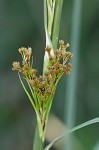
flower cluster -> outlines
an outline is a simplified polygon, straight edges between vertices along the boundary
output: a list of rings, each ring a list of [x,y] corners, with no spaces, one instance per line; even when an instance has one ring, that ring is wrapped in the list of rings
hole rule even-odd
[[[46,51],[48,52],[49,58],[49,64],[47,68],[47,71],[41,76],[37,77],[37,71],[36,69],[32,69],[31,60],[31,55],[32,51],[31,48],[25,49],[27,48],[23,48],[23,47],[19,49],[19,53],[21,54],[23,60],[22,61],[22,68],[19,62],[13,62],[13,70],[17,70],[23,74],[28,82],[31,86],[34,92],[37,96],[36,97],[42,101],[44,100],[44,101],[48,100],[50,96],[54,94],[56,87],[57,84],[60,78],[63,74],[65,72],[66,74],[70,74],[71,64],[66,62],[69,61],[67,60],[73,56],[71,52],[67,52],[66,50],[69,46],[68,42],[65,46],[64,41],[60,40],[62,41],[59,41],[59,49],[56,50],[55,49],[53,57],[50,53],[51,52],[51,48],[50,47],[46,47],[45,50]]]
[[[17,70],[22,73],[28,84],[32,95],[33,97],[32,102],[31,102],[35,110],[37,115],[37,119],[39,123],[38,126],[40,125],[39,130],[40,133],[45,132],[48,116],[52,102],[54,93],[55,93],[56,87],[59,80],[63,74],[63,73],[70,74],[71,66],[70,62],[69,64],[67,60],[73,56],[71,52],[67,52],[66,50],[69,46],[69,44],[64,45],[64,41],[60,40],[62,41],[59,41],[59,49],[55,50],[52,56],[52,50],[50,47],[46,47],[45,50],[46,54],[47,52],[48,58],[47,67],[42,76],[37,77],[37,70],[32,68],[32,63],[31,56],[32,52],[31,48],[27,48],[29,49],[23,47],[18,50],[22,57],[22,63],[18,62],[17,61],[13,62],[13,70]],[[24,89],[26,89],[24,86],[22,80],[20,80]],[[27,94],[29,98],[30,100],[31,98],[31,97],[29,93]],[[28,92],[25,90],[26,94]]]

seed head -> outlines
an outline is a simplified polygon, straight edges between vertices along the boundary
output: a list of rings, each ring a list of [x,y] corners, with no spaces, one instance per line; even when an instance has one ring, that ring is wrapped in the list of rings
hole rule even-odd
[[[64,66],[64,72],[67,72],[65,73],[70,74],[71,68],[72,65],[69,63],[68,64]]]
[[[13,64],[13,68],[11,69],[15,70],[19,70],[20,68],[20,63],[16,61],[14,62],[13,62],[12,66]]]
[[[21,67],[19,62],[13,62],[13,70],[18,70],[25,76],[33,91],[36,95],[34,96],[38,99],[39,97],[40,101],[47,100],[48,100],[51,95],[55,93],[56,86],[60,78],[63,74],[64,73],[70,74],[71,66],[71,64],[69,63],[67,64],[68,59],[72,57],[74,55],[70,52],[68,52],[67,53],[66,48],[70,47],[69,46],[68,42],[65,46],[63,39],[62,41],[59,41],[59,49],[53,51],[53,55],[52,56],[52,51],[51,47],[46,47],[45,50],[45,55],[44,59],[47,58],[48,62],[47,70],[44,74],[44,77],[42,76],[37,77],[37,70],[32,68],[31,65],[32,67],[30,60],[32,52],[32,50],[31,48],[27,48],[29,49],[23,47],[19,49],[19,52],[22,56],[22,65]]]

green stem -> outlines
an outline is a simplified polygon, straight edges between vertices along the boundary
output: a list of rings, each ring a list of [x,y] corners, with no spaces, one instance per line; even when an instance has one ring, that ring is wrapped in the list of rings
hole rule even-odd
[[[49,46],[53,49],[52,50],[57,48],[59,32],[60,24],[61,13],[62,11],[63,0],[57,0],[53,1],[53,10],[52,8],[51,12],[46,12],[49,11],[48,6],[47,4],[51,2],[50,1],[44,0],[44,23],[46,38],[46,47]],[[38,126],[35,133],[34,141],[33,150],[43,150],[43,146],[45,138],[45,132],[48,118],[52,102],[53,96],[52,98],[49,105],[47,113],[45,119],[46,119],[45,122],[45,129],[43,129],[41,121],[39,117],[37,115],[37,122]],[[45,56],[44,58],[43,74],[44,76],[44,72],[48,71],[47,70],[47,67],[49,62],[47,58]],[[52,40],[51,42],[51,38],[52,36]],[[48,15],[49,13],[49,17]]]
[[[51,38],[52,30],[52,28],[54,16],[55,6],[55,1],[57,0],[53,0],[53,3],[51,0],[47,0],[48,14],[48,33]]]
[[[47,10],[47,0],[44,0],[44,25],[45,29],[46,41],[46,48],[48,46],[52,47],[52,45],[50,37],[48,33],[48,26],[47,28],[48,24],[48,18],[47,13],[48,15]]]
[[[47,2],[48,1],[44,0],[44,21],[45,33],[47,30]]]
[[[57,49],[58,40],[59,36],[60,22],[62,10],[63,2],[63,0],[56,0],[56,6],[54,20],[53,28],[52,35],[52,43],[54,51],[56,49]]]
[[[35,134],[34,139],[33,146],[33,150],[43,150],[43,146],[44,142],[42,139],[41,137],[40,139],[38,126],[36,126]]]

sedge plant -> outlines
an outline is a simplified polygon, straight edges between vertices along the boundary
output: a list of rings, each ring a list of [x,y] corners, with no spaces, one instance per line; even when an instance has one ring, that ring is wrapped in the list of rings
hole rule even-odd
[[[66,135],[76,130],[88,125],[99,121],[99,117],[94,120],[92,120],[74,128],[66,132],[57,138],[45,148],[44,149],[44,144],[46,132],[46,130],[49,114],[53,100],[57,85],[60,79],[64,73],[69,74],[70,74],[71,68],[72,65],[67,61],[74,55],[72,53],[67,51],[68,46],[69,48],[69,43],[65,44],[63,40],[58,41],[59,37],[59,32],[61,15],[63,3],[63,0],[44,0],[44,23],[46,40],[45,51],[42,75],[37,76],[37,70],[33,68],[32,49],[30,48],[31,47],[27,48],[22,47],[18,49],[19,52],[22,57],[22,62],[14,61],[13,64],[13,70],[17,70],[18,72],[19,78],[23,88],[27,95],[35,111],[36,116],[37,120],[37,124],[36,131],[34,139],[33,150],[49,150],[52,145]],[[29,90],[28,91],[24,83],[24,82],[26,82],[29,88]],[[22,74],[22,78],[20,74],[20,72]]]

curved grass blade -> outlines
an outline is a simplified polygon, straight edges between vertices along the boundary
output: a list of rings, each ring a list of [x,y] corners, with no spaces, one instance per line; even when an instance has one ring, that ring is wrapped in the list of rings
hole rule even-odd
[[[99,117],[96,118],[91,120],[90,120],[77,126],[73,128],[68,130],[58,137],[53,140],[48,146],[43,149],[45,150],[49,150],[54,144],[60,140],[65,136],[69,134],[82,128],[88,126],[92,124],[98,123],[99,121]]]

